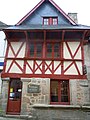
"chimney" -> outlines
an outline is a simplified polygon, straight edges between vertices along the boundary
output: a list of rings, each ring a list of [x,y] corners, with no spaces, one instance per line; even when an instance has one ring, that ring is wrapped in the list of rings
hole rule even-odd
[[[77,13],[68,13],[68,16],[76,23],[78,23]]]

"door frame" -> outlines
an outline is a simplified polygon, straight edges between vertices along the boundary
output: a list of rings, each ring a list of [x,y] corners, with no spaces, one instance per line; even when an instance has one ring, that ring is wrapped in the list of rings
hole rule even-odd
[[[22,80],[21,82],[20,78],[10,78],[8,90],[8,98],[7,103],[6,114],[16,115],[20,115],[21,110],[21,106],[22,94]],[[19,80],[21,83],[21,92],[20,105],[20,112],[10,112],[8,111],[9,105],[10,92],[10,82],[13,80]]]

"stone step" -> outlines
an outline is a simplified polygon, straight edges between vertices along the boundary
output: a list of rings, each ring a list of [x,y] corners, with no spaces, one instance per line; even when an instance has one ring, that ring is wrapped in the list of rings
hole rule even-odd
[[[13,120],[11,119],[16,120],[39,120],[37,118],[29,115],[30,116],[26,115],[4,115],[6,116],[2,116],[0,117],[4,119],[2,120],[6,119],[4,120]]]

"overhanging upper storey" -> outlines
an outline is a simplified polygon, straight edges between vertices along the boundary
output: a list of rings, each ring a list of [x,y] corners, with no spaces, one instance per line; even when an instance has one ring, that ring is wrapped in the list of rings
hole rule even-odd
[[[31,33],[32,33],[34,37],[37,37],[34,39],[37,39],[41,32],[42,35],[40,36],[43,36],[42,38],[44,38],[44,35],[45,32],[47,36],[48,34],[50,38],[53,39],[62,39],[63,36],[63,40],[89,40],[90,34],[90,27],[88,26],[78,25],[74,26],[58,25],[53,26],[53,25],[48,26],[38,25],[18,25],[20,26],[15,26],[9,27],[5,29],[3,29],[6,34],[7,38],[12,39],[16,38],[15,37],[19,38],[17,37],[22,38],[26,38],[26,33],[28,34],[28,38],[29,37]]]

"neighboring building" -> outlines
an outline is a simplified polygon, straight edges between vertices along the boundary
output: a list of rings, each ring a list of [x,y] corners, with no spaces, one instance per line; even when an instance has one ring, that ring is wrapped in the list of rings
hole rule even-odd
[[[35,117],[39,120],[54,120],[58,119],[66,120],[64,119],[71,120],[81,119],[83,120],[88,119],[90,107],[86,105],[90,105],[89,90],[90,88],[88,83],[89,79],[88,75],[88,69],[86,72],[86,65],[89,65],[89,61],[87,61],[89,58],[88,54],[84,48],[85,47],[88,49],[87,47],[90,34],[90,27],[76,24],[68,15],[51,0],[41,0],[32,10],[19,21],[16,25],[3,30],[5,32],[7,40],[7,48],[4,67],[2,74],[3,85],[2,88],[2,107],[6,114],[10,114],[31,115]]]
[[[1,72],[3,71],[4,61],[6,49],[7,41],[6,40],[5,33],[1,30],[3,29],[9,26],[7,26],[7,25],[0,21],[0,113],[1,111],[1,99],[2,89],[2,85]]]
[[[6,49],[6,41],[7,43],[6,39],[5,34],[2,30],[3,29],[9,26],[0,21],[0,73],[2,72],[3,68],[5,55]],[[1,79],[1,73],[0,75],[0,95],[1,93],[1,81],[2,83]]]

